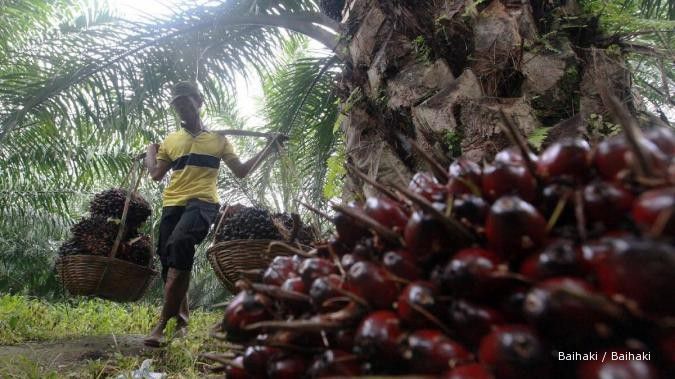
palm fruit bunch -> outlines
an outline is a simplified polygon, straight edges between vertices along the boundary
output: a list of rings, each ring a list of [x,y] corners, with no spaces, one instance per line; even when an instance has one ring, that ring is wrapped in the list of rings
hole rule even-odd
[[[345,4],[345,0],[321,0],[319,3],[319,7],[322,13],[334,20],[340,22],[342,19],[342,11]]]
[[[276,213],[272,215],[273,222],[277,225],[277,229],[281,231],[282,236],[284,240],[295,239],[301,244],[310,245],[315,239],[315,232],[310,226],[304,225],[298,215],[294,218],[293,214],[284,212],[282,213]],[[296,222],[301,223],[295,231],[295,224]],[[291,235],[295,232],[295,236]]]
[[[131,239],[120,246],[120,249],[116,256],[116,258],[124,260],[143,266],[148,266],[152,258],[152,243],[149,237],[150,236],[142,235]]]
[[[263,208],[245,207],[235,213],[224,219],[216,237],[217,242],[224,241],[248,239],[281,239],[281,235],[276,228],[269,211]]]
[[[460,158],[445,169],[433,161],[434,174],[418,172],[407,186],[372,182],[382,195],[344,206],[334,205],[336,235],[307,252],[276,257],[257,279],[238,281],[239,292],[227,306],[215,337],[228,341],[228,353],[204,355],[221,364],[214,369],[224,371],[227,378],[311,378],[371,375],[408,375],[417,377],[493,379],[578,378],[666,379],[675,377],[675,135],[671,129],[655,128],[633,136],[621,134],[592,145],[580,138],[557,141],[536,155],[525,144],[499,152],[493,161],[482,165]]]
[[[104,216],[112,218],[121,219],[126,199],[128,194],[127,190],[120,188],[113,188],[96,194],[90,204],[90,213]],[[127,213],[127,223],[131,229],[135,229],[146,221],[151,214],[151,208],[149,203],[141,196],[135,192],[131,196],[130,204]]]
[[[102,215],[92,215],[91,217],[82,219],[71,228],[72,239],[65,244],[78,246],[81,250],[89,254],[94,255],[106,256],[110,254],[111,249],[118,232],[119,224]]]
[[[74,255],[87,255],[110,256],[118,232],[121,218],[127,194],[126,190],[120,189],[110,189],[95,195],[90,205],[90,216],[83,218],[71,228],[72,237],[60,246],[58,251],[61,256]],[[152,213],[148,202],[138,194],[134,193],[131,198],[124,232],[116,253],[116,258],[126,260],[135,264],[148,265],[152,257],[152,249],[150,238],[144,235],[139,236],[138,229]]]

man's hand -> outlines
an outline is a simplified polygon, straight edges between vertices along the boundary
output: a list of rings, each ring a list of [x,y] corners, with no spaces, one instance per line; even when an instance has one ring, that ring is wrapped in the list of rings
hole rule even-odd
[[[269,142],[276,151],[279,147],[283,147],[284,143],[289,140],[289,136],[281,133],[272,133],[270,137],[268,138]]]
[[[144,159],[144,165],[148,170],[150,175],[153,180],[157,181],[161,180],[171,167],[170,163],[163,160],[157,160],[157,156],[160,145],[156,143],[148,144],[146,151],[146,155]]]
[[[160,146],[158,143],[152,143],[148,145],[146,149],[146,156],[151,156],[156,157],[157,154]]]

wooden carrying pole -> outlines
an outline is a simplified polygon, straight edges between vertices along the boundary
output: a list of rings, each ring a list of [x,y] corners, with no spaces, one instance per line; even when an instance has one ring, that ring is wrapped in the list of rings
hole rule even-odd
[[[274,137],[274,133],[270,133],[251,131],[232,129],[225,129],[223,130],[210,130],[210,132],[225,136],[229,135],[236,136],[264,137],[267,138]],[[144,152],[137,155],[134,159],[142,159],[146,157],[146,153]]]

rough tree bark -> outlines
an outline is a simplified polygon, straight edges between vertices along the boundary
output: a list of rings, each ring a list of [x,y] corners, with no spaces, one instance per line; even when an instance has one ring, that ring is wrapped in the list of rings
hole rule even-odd
[[[633,110],[629,74],[623,67],[623,57],[613,49],[600,48],[593,43],[600,38],[596,16],[584,14],[575,0],[494,0],[476,4],[471,0],[420,0],[414,1],[348,0],[343,11],[341,48],[346,58],[346,68],[339,83],[345,116],[341,126],[346,136],[346,150],[348,161],[372,177],[384,182],[407,183],[415,171],[428,169],[407,143],[407,138],[415,140],[442,163],[447,164],[460,153],[476,161],[487,159],[509,144],[502,132],[500,109],[527,135],[540,126],[550,127],[550,139],[583,133],[591,114],[605,115],[606,111],[597,93],[596,80],[600,79]],[[373,194],[373,189],[355,176],[348,176],[344,192],[346,200]]]

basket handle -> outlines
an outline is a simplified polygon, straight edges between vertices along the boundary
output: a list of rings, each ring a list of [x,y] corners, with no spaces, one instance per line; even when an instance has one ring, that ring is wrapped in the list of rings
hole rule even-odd
[[[219,231],[222,225],[224,218],[228,211],[230,207],[229,203],[225,208],[220,217],[217,225],[215,229],[214,228],[213,243],[217,242],[216,241],[216,239]]]
[[[123,210],[122,216],[120,222],[117,235],[112,247],[110,255],[111,258],[115,258],[124,233],[125,226],[132,195],[137,189],[140,184],[140,181],[142,177],[140,170],[136,170],[138,169],[140,160],[136,160],[133,164],[130,173],[131,178],[130,179],[129,187]],[[133,173],[137,173],[137,177],[134,178]]]

